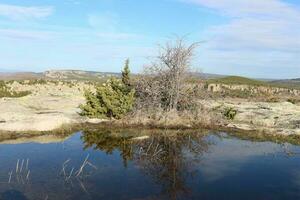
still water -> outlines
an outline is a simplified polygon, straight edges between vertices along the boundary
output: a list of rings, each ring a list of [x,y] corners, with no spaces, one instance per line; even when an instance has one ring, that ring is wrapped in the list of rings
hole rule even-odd
[[[14,199],[19,200],[34,199],[84,199],[128,199],[132,200],[173,199],[294,199],[300,199],[300,147],[291,144],[267,141],[259,141],[243,139],[224,133],[209,131],[194,131],[190,132],[170,131],[164,131],[120,130],[116,131],[106,130],[89,130],[80,132],[67,136],[47,136],[1,141],[0,146],[0,199]]]

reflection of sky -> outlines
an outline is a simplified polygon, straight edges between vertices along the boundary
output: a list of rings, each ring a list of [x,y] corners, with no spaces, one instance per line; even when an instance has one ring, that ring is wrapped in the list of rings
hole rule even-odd
[[[192,198],[199,199],[272,199],[300,199],[300,172],[299,168],[300,160],[300,154],[296,154],[289,156],[280,145],[269,142],[252,142],[244,140],[240,140],[235,138],[218,138],[213,136],[209,136],[211,140],[215,143],[209,147],[209,152],[204,154],[200,163],[195,166],[198,172],[196,176],[187,180],[189,188],[193,193],[191,194]],[[293,152],[300,152],[299,146],[288,145],[289,150]]]
[[[216,145],[211,145],[208,153],[203,156],[203,161],[199,167],[199,171],[203,174],[204,179],[209,182],[217,180],[229,175],[234,174],[239,172],[242,165],[254,157],[261,156],[268,154],[274,154],[280,151],[279,145],[272,143],[255,143],[248,141],[239,140],[233,139],[218,139],[214,138],[214,142],[217,142]]]
[[[66,195],[80,199],[144,199],[159,196],[164,188],[163,183],[154,178],[158,174],[152,174],[143,168],[148,166],[139,166],[137,162],[129,161],[127,167],[124,167],[122,158],[119,151],[115,149],[112,153],[108,155],[102,151],[89,148],[84,151],[80,134],[75,134],[63,143],[40,144],[29,143],[14,145],[0,145],[0,161],[1,165],[0,176],[0,195],[9,188],[17,189],[33,199],[39,195],[49,194],[49,199],[65,199]],[[300,192],[300,155],[287,156],[280,145],[269,142],[252,142],[235,138],[210,135],[204,138],[207,144],[199,143],[204,151],[194,154],[189,151],[187,146],[183,147],[184,162],[177,162],[179,173],[174,176],[183,182],[185,187],[191,194],[186,199],[221,199],[228,197],[227,199],[260,199],[288,199],[287,197],[299,198]],[[91,155],[89,161],[98,167],[98,170],[86,169],[86,173],[91,172],[91,176],[84,178],[83,182],[93,198],[85,194],[79,184],[74,180],[74,188],[70,189],[64,182],[58,174],[64,161],[71,158],[67,171],[71,171],[71,166],[77,167],[81,165],[87,154]],[[31,180],[30,189],[16,184],[13,176],[14,184],[7,185],[8,172],[15,167],[17,159],[25,159],[30,158]],[[164,162],[158,162],[158,165],[152,165],[160,169],[167,169]],[[289,149],[295,152],[300,152],[300,148],[290,145]],[[169,173],[164,181],[175,178]],[[196,155],[200,159],[198,163],[193,161],[197,160]],[[170,153],[175,149],[169,148]],[[186,164],[192,167],[186,168]],[[193,173],[195,169],[197,173]]]
[[[114,151],[108,155],[104,152],[90,148],[83,150],[83,146],[80,134],[74,134],[67,140],[63,142],[46,144],[28,143],[13,145],[10,144],[0,145],[0,161],[1,165],[0,176],[0,199],[2,199],[2,195],[10,188],[16,189],[30,199],[45,199],[46,195],[51,199],[119,199],[120,196],[126,196],[131,199],[137,196],[146,196],[152,193],[158,193],[160,188],[155,186],[140,170],[135,168],[132,163],[129,163],[128,168],[124,168],[123,162],[119,151]],[[58,173],[62,170],[62,165],[66,160],[71,159],[66,168],[67,175],[69,174],[73,166],[77,170],[82,164],[89,153],[89,160],[93,165],[97,166],[97,171],[87,165],[84,170],[85,175],[92,174],[81,179],[80,180],[90,194],[86,194],[79,182],[74,176],[71,182],[64,182],[64,178]],[[20,159],[20,163],[24,158],[25,162],[29,158],[30,180],[29,184],[21,185],[16,179],[15,169],[17,160]],[[7,183],[8,179],[8,172],[13,172],[11,185]],[[93,198],[88,196],[92,194]]]

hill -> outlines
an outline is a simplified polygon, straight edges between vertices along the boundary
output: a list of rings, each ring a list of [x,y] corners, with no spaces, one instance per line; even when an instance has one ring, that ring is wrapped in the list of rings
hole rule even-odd
[[[86,71],[80,70],[50,70],[42,73],[28,72],[12,72],[8,73],[4,72],[0,72],[0,80],[8,81],[11,80],[32,80],[37,79],[56,80],[67,80],[88,81],[102,81],[112,76],[116,76],[117,77],[121,75],[119,73],[103,72]]]
[[[263,86],[268,85],[268,83],[264,81],[257,80],[239,76],[226,76],[228,77],[213,79],[211,79],[206,82],[211,83],[215,83],[231,85],[233,84],[238,85],[248,85],[259,86]]]
[[[296,89],[300,89],[300,78],[298,79],[275,80],[265,80],[259,79],[261,80],[256,79],[252,79],[244,77],[238,76],[228,76],[223,78],[219,78],[211,79],[207,80],[207,83],[215,83],[231,85],[243,85],[260,86],[264,86],[281,88]]]
[[[300,78],[296,79],[291,79],[279,80],[271,81],[272,84],[280,85],[286,87],[288,87],[300,89]]]
[[[120,73],[104,72],[87,71],[79,70],[51,70],[43,73],[43,74],[46,79],[65,80],[73,80],[92,81],[99,81],[104,80],[108,78],[113,76],[118,77],[120,76]]]
[[[86,71],[82,70],[49,70],[41,73],[29,72],[0,72],[0,80],[4,81],[15,80],[34,80],[38,79],[53,80],[66,80],[89,81],[104,81],[113,76],[116,77],[120,77],[121,75],[120,73],[106,72]],[[241,85],[264,86],[278,87],[289,88],[293,88],[300,89],[300,79],[273,80],[253,79],[240,76],[229,76],[216,74],[200,73],[193,73],[190,75],[196,79],[204,79],[208,83],[219,83],[231,85]]]
[[[0,72],[0,80],[8,81],[11,80],[26,80],[39,79],[43,78],[43,74],[42,73],[26,72]]]

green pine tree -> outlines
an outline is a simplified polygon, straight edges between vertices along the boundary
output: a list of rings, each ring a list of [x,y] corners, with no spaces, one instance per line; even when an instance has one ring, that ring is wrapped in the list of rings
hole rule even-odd
[[[80,106],[81,110],[82,110],[81,114],[93,118],[114,118],[119,119],[121,118],[132,109],[134,103],[135,97],[135,91],[133,90],[128,91],[126,85],[121,81],[117,79],[113,78],[97,88],[95,94],[89,91],[85,92],[86,104]]]
[[[128,58],[125,62],[124,68],[122,72],[122,81],[124,84],[125,85],[128,87],[131,87],[130,73],[129,64],[130,62]]]

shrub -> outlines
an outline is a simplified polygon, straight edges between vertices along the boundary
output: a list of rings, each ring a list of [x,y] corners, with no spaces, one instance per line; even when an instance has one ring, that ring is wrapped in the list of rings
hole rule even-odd
[[[127,89],[126,86],[119,80],[112,78],[102,85],[96,88],[95,94],[90,91],[85,91],[86,104],[80,106],[82,111],[82,115],[95,118],[114,118],[119,119],[125,114],[131,110],[134,102],[134,95],[135,93],[133,89],[126,93]]]
[[[188,46],[182,38],[178,38],[175,42],[170,41],[165,44],[160,46],[158,55],[156,56],[151,64],[145,67],[144,72],[139,78],[135,86],[137,93],[137,109],[142,109],[140,108],[151,110],[161,108],[165,111],[169,111],[173,110],[182,111],[188,109],[192,109],[194,105],[193,90],[192,84],[187,83],[191,76],[190,77],[191,71],[190,70],[193,57],[198,43],[193,43]]]
[[[126,73],[123,72],[122,81],[114,78],[109,79],[107,82],[97,87],[96,88],[96,92],[87,91],[85,92],[86,104],[84,105],[80,105],[80,109],[82,110],[81,115],[87,116],[93,118],[113,118],[120,119],[128,112],[132,109],[135,99],[135,90],[131,89],[130,84],[128,61],[126,61],[125,69]]]
[[[31,92],[29,91],[14,91],[9,87],[8,87],[4,81],[0,81],[0,98],[6,97],[13,98],[23,97],[31,94]]]
[[[128,58],[125,62],[125,64],[124,68],[122,72],[122,80],[123,84],[127,86],[128,87],[132,86],[131,85],[130,74],[129,64],[129,60]]]
[[[226,108],[223,114],[224,114],[225,117],[229,120],[234,120],[234,119],[237,114],[237,110],[236,110],[233,108]]]
[[[286,101],[292,103],[293,104],[297,104],[299,101],[299,99],[294,98],[290,98]]]
[[[266,102],[271,103],[276,103],[280,102],[280,99],[277,97],[270,97],[272,98],[268,98],[266,101]]]

